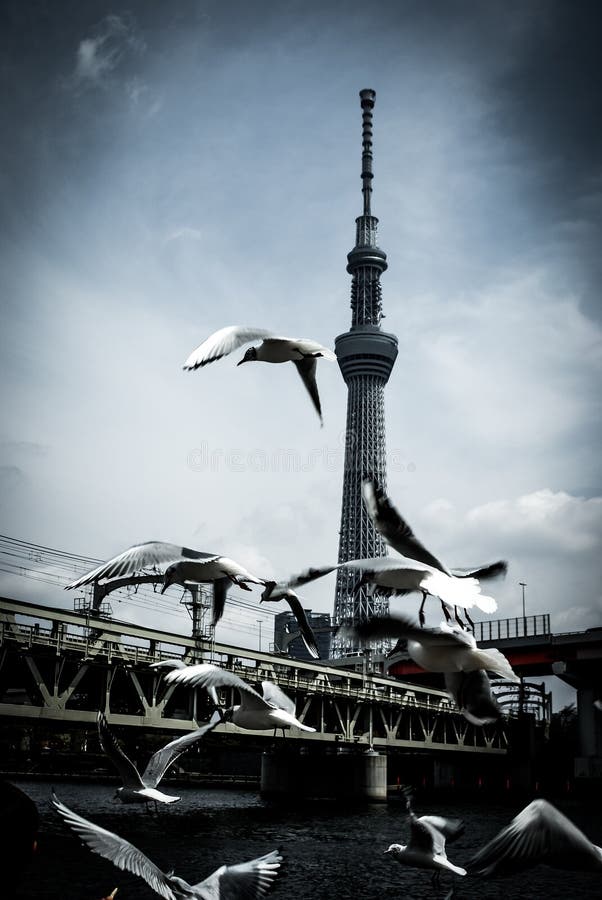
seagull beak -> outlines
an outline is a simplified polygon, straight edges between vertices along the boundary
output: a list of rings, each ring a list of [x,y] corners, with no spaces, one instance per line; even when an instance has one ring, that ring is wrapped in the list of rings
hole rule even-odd
[[[237,367],[241,365],[242,364],[247,361],[243,358],[237,363]]]
[[[263,592],[262,591],[260,602],[269,600],[275,588],[277,583],[274,581],[266,581],[265,584]]]

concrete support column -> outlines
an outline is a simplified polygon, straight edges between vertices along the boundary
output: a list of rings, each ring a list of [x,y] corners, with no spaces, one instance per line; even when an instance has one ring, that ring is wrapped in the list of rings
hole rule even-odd
[[[579,755],[575,760],[575,777],[580,778],[602,778],[602,712],[594,704],[596,697],[596,690],[590,685],[577,688],[578,731],[579,737]]]
[[[362,753],[329,752],[307,753],[286,749],[282,751],[267,752],[262,755],[260,791],[263,797],[274,797],[296,796],[301,797],[338,797],[351,800],[385,801],[387,796],[387,756],[370,750]]]

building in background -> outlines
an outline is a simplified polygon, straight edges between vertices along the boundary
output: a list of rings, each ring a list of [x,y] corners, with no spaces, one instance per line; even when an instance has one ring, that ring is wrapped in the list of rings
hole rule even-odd
[[[274,652],[282,652],[295,659],[311,661],[312,657],[308,651],[301,637],[297,621],[292,612],[286,611],[275,615],[274,624]],[[315,636],[320,655],[320,659],[327,660],[331,654],[332,629],[331,616],[326,613],[315,613],[306,609],[307,618]]]

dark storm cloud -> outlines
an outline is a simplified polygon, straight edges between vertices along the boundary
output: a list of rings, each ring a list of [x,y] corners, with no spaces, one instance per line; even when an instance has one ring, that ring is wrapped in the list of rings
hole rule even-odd
[[[137,1],[121,5],[104,2],[13,2],[3,4],[2,48],[4,91],[1,158],[5,181],[3,194],[5,227],[15,236],[30,228],[32,210],[49,202],[59,180],[66,188],[85,174],[91,157],[102,156],[131,108],[130,100],[145,94],[144,68],[169,55],[179,40],[188,54],[201,109],[207,85],[207,61],[216,56],[255,45],[275,53],[289,42],[323,42],[342,54],[349,45],[349,66],[363,42],[367,58],[381,54],[402,59],[412,53],[425,62],[424,80],[434,77],[436,59],[445,73],[447,59],[461,60],[491,102],[490,116],[501,143],[510,140],[516,143],[516,165],[523,169],[522,204],[540,214],[540,221],[512,221],[512,230],[525,229],[525,241],[539,241],[541,253],[560,261],[591,312],[602,288],[600,253],[602,178],[600,170],[602,106],[599,44],[600,5],[593,2],[572,3],[559,0],[524,2],[461,0],[446,2],[373,3],[368,10],[363,3],[299,3],[227,4],[189,0],[174,6]],[[504,253],[510,238],[492,225],[493,242]],[[274,86],[265,85],[266,113]],[[102,91],[120,78],[120,90]],[[97,91],[86,105],[85,89]]]
[[[602,7],[597,2],[534,4],[536,14],[523,44],[520,57],[509,71],[501,76],[495,85],[499,100],[497,119],[501,134],[508,133],[520,136],[521,141],[530,151],[534,175],[531,198],[549,217],[551,254],[560,252],[575,287],[583,291],[583,300],[589,312],[600,314],[600,296],[602,284],[602,106],[600,41],[602,20]]]

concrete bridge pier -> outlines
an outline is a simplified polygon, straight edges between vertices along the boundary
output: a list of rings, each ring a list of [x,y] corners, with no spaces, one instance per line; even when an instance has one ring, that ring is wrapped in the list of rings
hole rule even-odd
[[[577,690],[577,700],[580,756],[575,759],[575,777],[602,779],[602,710],[594,703],[601,694],[600,687],[587,686],[580,686]]]
[[[374,802],[385,802],[387,797],[387,756],[372,750],[361,752],[339,750],[335,752],[309,753],[293,749],[286,749],[262,753],[260,792],[263,797],[272,798],[291,796],[296,797],[335,797],[344,800],[364,800]]]

